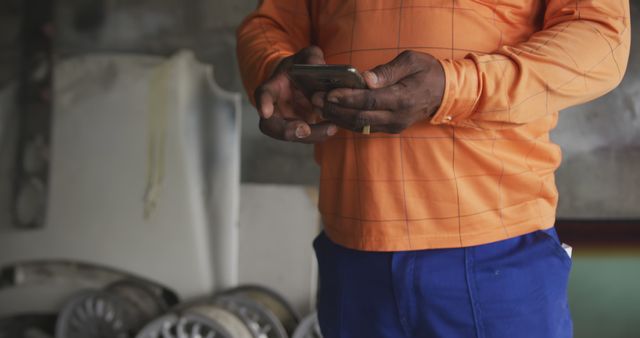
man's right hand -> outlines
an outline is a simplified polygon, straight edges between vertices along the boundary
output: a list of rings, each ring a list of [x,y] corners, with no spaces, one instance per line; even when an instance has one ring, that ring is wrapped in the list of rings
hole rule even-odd
[[[310,46],[289,57],[283,59],[276,68],[272,76],[261,85],[255,92],[255,101],[260,117],[260,129],[263,134],[279,140],[308,143],[318,143],[333,135],[337,132],[337,126],[327,121],[317,122],[317,118],[314,114],[310,100],[303,92],[292,84],[287,75],[289,68],[294,64],[325,64],[324,57],[322,50],[315,46]]]

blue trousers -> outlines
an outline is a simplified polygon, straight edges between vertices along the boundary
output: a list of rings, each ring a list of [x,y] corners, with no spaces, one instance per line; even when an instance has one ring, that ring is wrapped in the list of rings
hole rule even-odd
[[[567,301],[567,285],[572,261],[562,247],[554,228],[497,242],[473,247],[463,248],[394,252],[367,252],[348,249],[334,243],[322,232],[313,242],[319,266],[318,316],[323,338],[572,338],[572,322]]]

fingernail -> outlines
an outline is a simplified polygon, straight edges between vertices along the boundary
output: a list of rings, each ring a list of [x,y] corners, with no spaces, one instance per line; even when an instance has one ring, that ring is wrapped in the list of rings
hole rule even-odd
[[[273,113],[273,106],[263,106],[262,109],[262,114],[264,118],[270,118]]]
[[[327,134],[328,136],[332,136],[336,134],[337,132],[337,127],[334,125],[330,125],[327,130]]]
[[[364,73],[364,77],[369,81],[366,81],[372,84],[377,84],[378,80],[378,79],[377,75],[373,72],[369,71],[367,71]]]
[[[295,134],[297,138],[303,138],[307,136],[306,133],[304,126],[298,126],[295,131]]]
[[[337,104],[339,102],[338,97],[330,95],[330,96],[327,97],[327,101],[332,102],[330,103],[335,103]]]

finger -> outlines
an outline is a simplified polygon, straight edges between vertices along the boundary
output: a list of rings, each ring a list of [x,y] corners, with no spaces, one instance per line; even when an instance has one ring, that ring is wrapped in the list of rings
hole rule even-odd
[[[382,88],[398,82],[403,78],[412,74],[418,70],[418,64],[421,58],[420,53],[412,51],[404,51],[391,61],[385,64],[377,66],[370,70],[363,73],[363,76],[369,88]]]
[[[266,134],[274,138],[286,141],[295,141],[307,137],[310,133],[310,128],[308,124],[299,119],[285,119],[277,115],[275,115],[268,119],[261,119],[260,124],[260,129]]]
[[[288,120],[286,122],[284,134],[284,140],[289,141],[305,143],[317,143],[323,141],[327,138],[336,134],[337,132],[337,125],[327,121],[315,124],[307,124],[300,120]]]
[[[275,109],[276,95],[273,90],[265,86],[260,86],[256,91],[255,96],[256,106],[259,114],[261,118],[269,118],[272,116]]]
[[[316,46],[310,46],[301,50],[293,57],[294,63],[303,64],[326,64],[326,63],[322,49]]]
[[[256,89],[254,96],[259,115],[263,118],[270,118],[274,113],[276,104],[278,103],[282,89],[282,85],[285,85],[287,80],[285,75],[279,74],[270,79]]]
[[[372,131],[385,131],[387,125],[394,124],[395,116],[391,111],[379,110],[360,110],[343,107],[330,102],[326,102],[323,109],[315,108],[313,110],[320,111],[323,117],[341,127],[358,132],[362,131],[363,127],[368,125],[372,127]]]
[[[291,107],[293,114],[283,114],[283,117],[295,118],[299,118],[303,119],[306,123],[312,123],[317,122],[315,116],[312,111],[313,109],[311,102],[301,92],[297,91],[293,91],[293,98],[291,103]]]
[[[275,115],[268,119],[261,118],[259,124],[260,130],[266,135],[279,140],[288,141],[308,143],[314,143],[319,142],[330,136],[334,135],[337,131],[337,128],[334,124],[327,122],[310,125],[301,120],[296,119],[294,120],[283,119],[281,116]]]
[[[298,142],[307,143],[318,143],[326,140],[327,138],[336,134],[338,129],[336,125],[328,121],[324,121],[316,124],[309,125],[310,129],[310,134],[306,137],[299,139]]]
[[[326,101],[344,107],[359,110],[380,110],[403,111],[409,108],[416,101],[413,97],[407,93],[410,91],[404,83],[398,83],[391,86],[373,90],[365,89],[354,89],[342,88],[333,90],[326,95]]]
[[[325,97],[323,101],[325,101],[349,108],[360,110],[376,110],[380,109],[383,102],[380,102],[378,98],[378,94],[375,90],[365,89],[338,88],[330,91]],[[315,103],[314,101],[314,106],[322,106]],[[388,109],[388,107],[384,107],[384,109]],[[319,99],[319,97],[315,100]]]
[[[321,108],[324,106],[324,102],[326,98],[327,93],[325,92],[314,92],[311,98],[311,102],[314,107]]]

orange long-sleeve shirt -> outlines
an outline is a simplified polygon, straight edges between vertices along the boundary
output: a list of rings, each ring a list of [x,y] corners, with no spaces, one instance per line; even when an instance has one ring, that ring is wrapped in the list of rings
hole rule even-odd
[[[630,45],[629,4],[627,0],[325,0],[264,0],[256,11],[247,18],[238,31],[238,56],[246,89],[251,94],[281,59],[311,44],[321,47],[329,64],[351,64],[362,71],[389,61],[402,51],[408,49],[432,54],[443,63],[447,83],[441,108],[430,120],[417,123],[398,135],[380,134],[364,135],[343,130],[316,147],[316,159],[321,167],[319,207],[327,235],[335,242],[354,249],[383,251],[472,246],[500,240],[553,226],[558,196],[553,174],[561,159],[560,148],[549,140],[549,132],[556,124],[559,110],[597,98],[616,87],[625,72]]]

